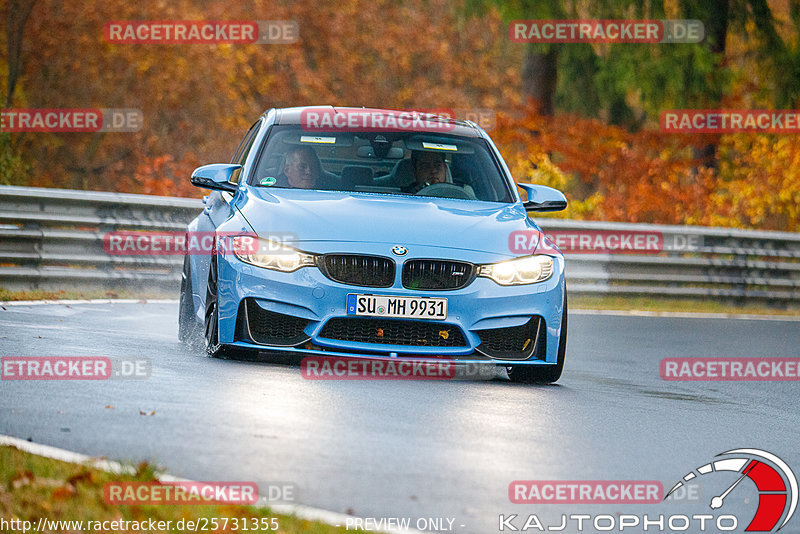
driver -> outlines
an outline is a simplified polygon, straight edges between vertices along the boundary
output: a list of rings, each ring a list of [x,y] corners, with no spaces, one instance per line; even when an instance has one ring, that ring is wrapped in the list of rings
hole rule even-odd
[[[412,151],[411,158],[411,163],[415,180],[404,192],[415,194],[427,186],[437,183],[442,183],[446,182],[447,176],[447,169],[444,154],[438,152],[424,151]]]
[[[278,181],[281,186],[288,186],[294,188],[310,189],[321,188],[322,172],[321,164],[313,148],[306,146],[292,147],[285,155],[285,162],[283,174]]]

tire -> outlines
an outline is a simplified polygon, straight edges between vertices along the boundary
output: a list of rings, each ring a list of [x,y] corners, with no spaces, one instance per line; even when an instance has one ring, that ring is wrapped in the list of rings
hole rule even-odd
[[[185,256],[181,280],[181,284],[178,319],[178,339],[182,342],[193,347],[199,345],[202,339],[202,331],[194,313],[190,264],[188,256]]]
[[[522,365],[508,366],[507,370],[509,378],[512,382],[531,384],[549,384],[558,381],[561,376],[563,369],[565,357],[567,338],[567,298],[565,293],[564,307],[562,316],[561,331],[556,364],[544,366],[540,365]]]
[[[206,294],[204,327],[205,349],[208,355],[215,358],[230,359],[242,358],[247,356],[250,351],[239,349],[219,342],[218,333],[219,309],[218,311],[218,275],[216,258],[212,258],[209,267],[209,275]]]

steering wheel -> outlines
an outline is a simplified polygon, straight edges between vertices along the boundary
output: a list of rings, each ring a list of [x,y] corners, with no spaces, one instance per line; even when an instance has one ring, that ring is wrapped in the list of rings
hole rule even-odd
[[[461,199],[470,200],[474,200],[464,189],[457,185],[445,182],[438,182],[425,187],[416,193],[416,195],[436,197]]]

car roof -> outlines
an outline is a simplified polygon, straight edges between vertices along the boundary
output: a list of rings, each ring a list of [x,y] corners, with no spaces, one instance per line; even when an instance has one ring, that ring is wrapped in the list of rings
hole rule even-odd
[[[453,129],[448,129],[447,134],[465,137],[482,137],[480,129],[473,122],[454,119],[430,112],[407,110],[394,110],[369,108],[370,113],[377,113],[387,115],[392,115],[396,117],[398,113],[419,113],[422,115],[427,115],[426,120],[432,120],[453,125]],[[276,109],[277,114],[275,124],[286,125],[301,124],[301,118],[303,111],[312,109],[316,110],[325,111],[329,110],[334,113],[362,112],[368,108],[345,107],[336,107],[328,105],[329,106],[314,106],[283,108]],[[430,132],[442,133],[440,128],[431,128]],[[427,131],[423,129],[415,128],[415,131]]]

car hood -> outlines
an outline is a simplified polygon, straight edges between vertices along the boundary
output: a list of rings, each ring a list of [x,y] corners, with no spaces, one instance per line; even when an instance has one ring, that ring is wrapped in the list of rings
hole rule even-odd
[[[278,235],[283,242],[301,244],[332,241],[341,242],[385,243],[395,245],[421,245],[502,254],[510,257],[520,255],[510,251],[509,243],[513,232],[526,231],[538,235],[538,228],[520,204],[499,203],[437,198],[395,196],[379,194],[285,189],[248,188],[238,194],[234,204],[258,236]]]

